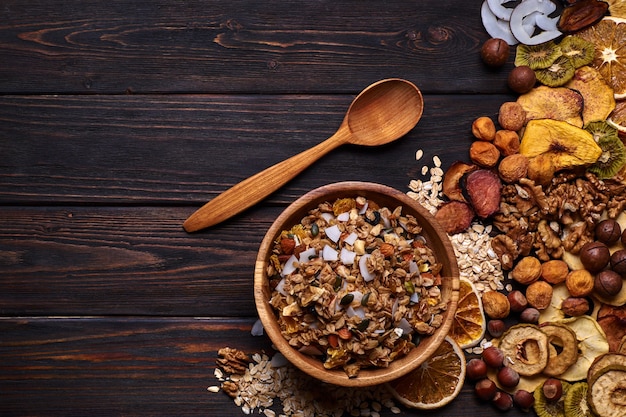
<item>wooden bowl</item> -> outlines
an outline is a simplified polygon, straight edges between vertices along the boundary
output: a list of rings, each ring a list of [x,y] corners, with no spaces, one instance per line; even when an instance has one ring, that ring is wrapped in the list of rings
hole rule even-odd
[[[255,265],[254,286],[254,294],[257,310],[265,331],[278,350],[293,364],[304,372],[321,381],[341,386],[358,387],[377,385],[393,380],[415,369],[433,354],[447,335],[452,324],[459,296],[459,271],[452,245],[443,229],[439,226],[432,215],[417,202],[402,192],[380,184],[361,182],[341,182],[323,186],[311,191],[298,199],[279,215],[266,234],[261,244]],[[448,304],[443,323],[431,336],[423,338],[420,344],[406,356],[391,362],[390,367],[361,369],[357,377],[349,378],[343,369],[326,370],[320,359],[301,353],[290,345],[281,333],[274,309],[269,303],[271,293],[266,271],[274,242],[283,230],[289,229],[300,221],[309,211],[325,201],[333,202],[338,198],[363,196],[391,209],[403,205],[403,214],[413,214],[424,229],[422,233],[443,267],[442,272],[442,297]]]

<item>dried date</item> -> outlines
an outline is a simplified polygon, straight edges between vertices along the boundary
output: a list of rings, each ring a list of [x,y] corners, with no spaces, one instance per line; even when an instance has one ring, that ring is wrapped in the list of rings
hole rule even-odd
[[[557,25],[559,30],[564,33],[574,33],[579,31],[598,22],[600,20],[605,16],[608,10],[608,3],[598,0],[579,0],[564,9]]]
[[[492,215],[499,209],[502,186],[502,182],[495,172],[485,169],[478,169],[468,174],[465,178],[465,190],[468,196],[468,200],[472,206],[477,216],[481,218],[486,218]]]

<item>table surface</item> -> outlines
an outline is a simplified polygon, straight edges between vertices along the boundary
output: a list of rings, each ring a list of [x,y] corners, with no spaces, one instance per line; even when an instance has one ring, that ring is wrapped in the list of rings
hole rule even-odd
[[[0,8],[0,409],[0,415],[113,415],[240,416],[243,412],[225,394],[206,391],[217,382],[213,374],[218,349],[228,346],[255,353],[269,347],[267,339],[249,334],[256,317],[252,289],[253,270],[257,249],[272,221],[290,202],[313,188],[336,181],[357,180],[382,183],[404,191],[436,154],[446,168],[455,160],[467,160],[471,121],[481,115],[496,117],[500,104],[515,97],[506,88],[507,69],[512,67],[513,54],[504,70],[490,70],[481,63],[478,50],[487,37],[480,20],[480,0],[357,0],[276,1],[30,0],[4,0]],[[183,221],[201,205],[242,180],[329,137],[337,129],[353,97],[371,82],[397,76],[415,82],[424,94],[425,112],[417,127],[398,142],[376,148],[344,146],[334,150],[260,204],[213,228],[189,235],[182,228]],[[451,405],[431,414],[444,416],[493,415],[494,408],[478,403],[468,383]],[[400,415],[417,415],[421,413],[403,408]],[[424,150],[423,160],[416,161],[416,150]],[[525,415],[516,409],[508,415]]]

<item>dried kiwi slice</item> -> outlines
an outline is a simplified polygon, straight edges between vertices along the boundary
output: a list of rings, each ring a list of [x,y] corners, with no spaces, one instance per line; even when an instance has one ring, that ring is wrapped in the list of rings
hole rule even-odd
[[[516,48],[515,66],[521,66],[526,65],[533,69],[533,70],[547,68],[551,66],[562,54],[560,47],[554,42],[554,41],[550,41],[537,45],[531,45],[519,44]]]
[[[540,417],[568,417],[565,413],[564,400],[571,386],[570,384],[564,381],[560,381],[562,382],[563,393],[561,397],[558,401],[548,401],[543,392],[543,385],[538,386],[533,393],[535,400],[533,407],[536,413]]]
[[[578,382],[571,385],[564,397],[564,411],[566,416],[571,417],[592,417],[593,415],[587,402],[588,385],[587,382],[581,381],[583,382]]]
[[[610,125],[605,121],[596,121],[588,123],[588,124],[583,128],[592,134],[595,141],[597,143],[602,139],[607,138],[618,137],[618,132],[615,128]]]
[[[569,57],[575,69],[589,64],[593,61],[595,50],[595,45],[592,43],[579,37],[573,35],[569,35],[564,38],[559,45],[563,56]]]
[[[606,137],[599,140],[598,144],[602,150],[602,153],[596,162],[588,168],[589,171],[595,174],[600,178],[610,178],[619,172],[626,162],[626,149],[620,139],[616,136],[614,137]]]
[[[572,63],[572,61],[565,56],[559,56],[549,67],[541,69],[535,69],[535,73],[538,81],[547,86],[552,87],[557,87],[566,84],[574,75],[576,69]]]
[[[529,376],[536,375],[542,372],[546,366],[548,361],[548,336],[536,326],[531,324],[517,324],[508,329],[503,335],[500,341],[499,346],[507,361],[509,366],[523,376]]]

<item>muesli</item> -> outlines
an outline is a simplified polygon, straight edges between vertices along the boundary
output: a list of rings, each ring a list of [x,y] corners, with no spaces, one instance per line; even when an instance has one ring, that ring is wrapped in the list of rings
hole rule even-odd
[[[414,216],[402,213],[402,207],[381,207],[375,202],[361,196],[354,198],[344,198],[320,204],[289,230],[283,231],[276,241],[267,271],[272,291],[270,303],[275,310],[282,333],[290,345],[304,353],[319,357],[327,369],[342,369],[351,377],[355,377],[361,368],[374,367],[386,367],[394,360],[404,356],[419,343],[420,338],[433,334],[442,323],[447,304],[442,300],[440,274],[442,266],[422,235],[422,227]]]

